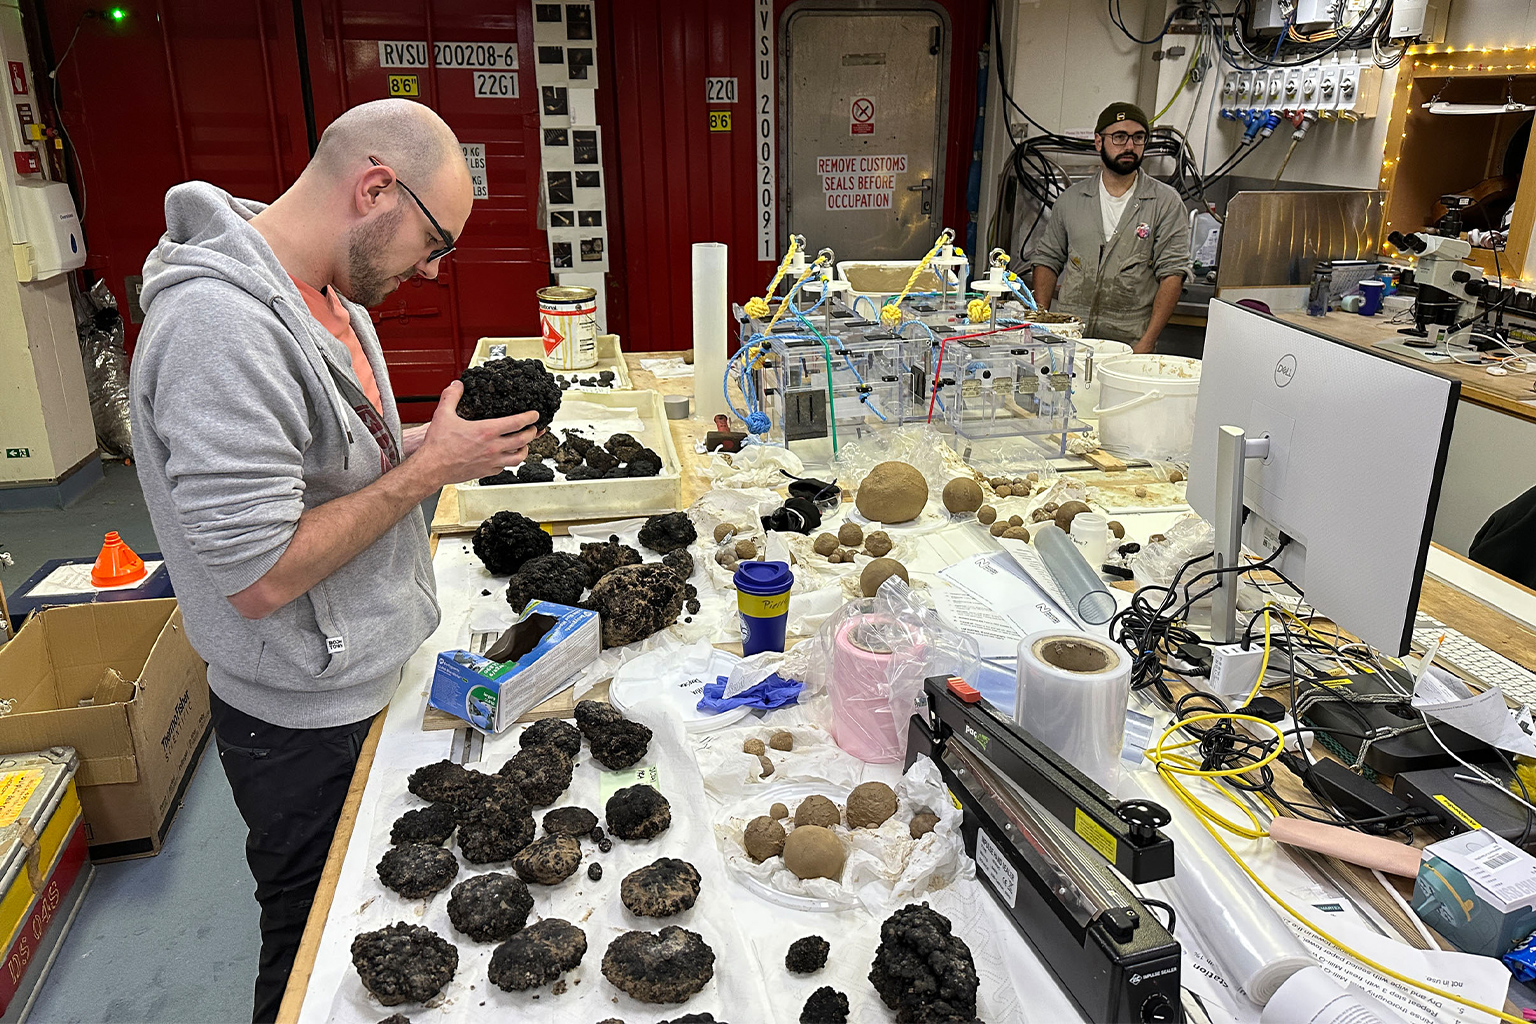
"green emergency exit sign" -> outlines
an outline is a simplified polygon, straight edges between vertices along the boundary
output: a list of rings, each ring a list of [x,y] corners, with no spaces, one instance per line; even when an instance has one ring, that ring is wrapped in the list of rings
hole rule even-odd
[[[5,456],[7,459],[16,458],[31,458],[31,453],[30,448],[5,448]]]

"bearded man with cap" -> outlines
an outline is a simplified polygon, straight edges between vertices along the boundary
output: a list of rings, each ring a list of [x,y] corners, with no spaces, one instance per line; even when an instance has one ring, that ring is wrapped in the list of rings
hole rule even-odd
[[[1190,230],[1186,208],[1176,190],[1140,170],[1149,130],[1148,116],[1135,104],[1121,103],[1107,106],[1097,120],[1094,141],[1104,167],[1101,172],[1073,185],[1056,200],[1049,219],[1025,261],[1033,267],[1033,292],[1042,308],[1079,317],[1084,323],[1084,337],[1118,340],[1131,344],[1137,353],[1151,353],[1179,300],[1190,259]]]

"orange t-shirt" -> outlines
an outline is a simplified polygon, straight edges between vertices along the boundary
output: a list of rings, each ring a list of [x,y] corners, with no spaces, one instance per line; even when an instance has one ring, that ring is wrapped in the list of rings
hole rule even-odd
[[[314,318],[348,349],[353,369],[362,391],[377,411],[382,412],[382,400],[371,365],[351,324],[349,314],[331,289],[321,292],[290,275]]]

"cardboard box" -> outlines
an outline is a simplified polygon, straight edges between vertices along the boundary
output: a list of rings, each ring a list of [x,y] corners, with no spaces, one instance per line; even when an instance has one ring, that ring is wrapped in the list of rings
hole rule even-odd
[[[5,595],[3,584],[0,584],[0,645],[11,639],[11,626],[8,607]]]
[[[601,650],[600,623],[597,612],[540,601],[531,601],[518,618],[485,654],[455,649],[439,654],[428,701],[430,706],[463,719],[482,733],[492,735],[506,730],[523,714],[563,688],[567,680],[595,660]]]
[[[77,777],[92,859],[103,860],[158,854],[211,729],[205,665],[187,641],[175,599],[69,605],[45,610],[28,620],[12,641],[0,648],[0,700],[11,702],[10,712],[0,717],[0,753],[40,750],[56,746],[73,746],[81,759]]]
[[[1411,902],[1417,915],[1463,952],[1500,957],[1536,931],[1536,859],[1492,831],[1476,830],[1433,843],[1424,848]]]

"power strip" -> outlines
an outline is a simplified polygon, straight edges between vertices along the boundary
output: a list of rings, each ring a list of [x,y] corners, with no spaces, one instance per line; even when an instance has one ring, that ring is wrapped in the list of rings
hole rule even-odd
[[[1259,646],[1242,647],[1241,643],[1211,647],[1211,691],[1223,697],[1244,699],[1254,688],[1263,660],[1263,648]]]

